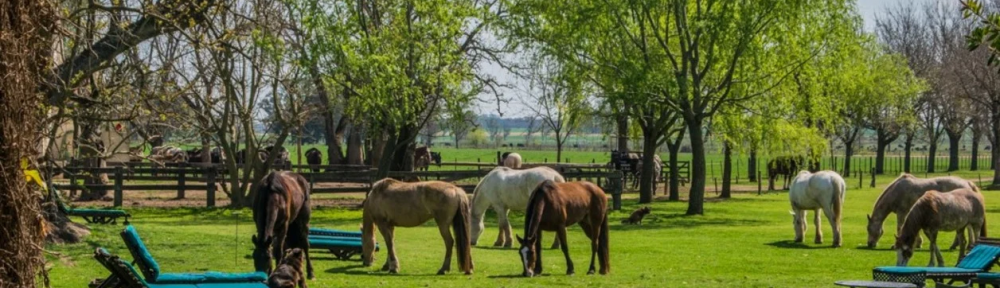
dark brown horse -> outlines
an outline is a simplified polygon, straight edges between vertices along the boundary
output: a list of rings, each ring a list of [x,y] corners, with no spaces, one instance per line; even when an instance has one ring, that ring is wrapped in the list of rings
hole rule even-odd
[[[277,171],[269,174],[263,179],[253,203],[252,210],[257,232],[252,238],[254,246],[253,257],[256,270],[271,273],[273,266],[273,260],[282,259],[282,252],[292,248],[301,248],[305,253],[308,278],[314,279],[313,270],[309,256],[308,228],[311,211],[309,200],[309,184],[305,178],[296,173],[281,171]]]
[[[322,160],[322,152],[316,148],[312,148],[306,151],[305,155],[307,159],[307,163],[312,166],[311,170],[315,173],[319,172],[319,168],[317,166],[321,164]]]
[[[415,148],[414,153],[414,169],[421,171],[427,171],[430,164],[432,160],[430,147],[424,146],[422,147]]]
[[[545,180],[532,193],[527,206],[527,213],[525,217],[524,238],[517,236],[517,240],[522,244],[519,250],[523,265],[523,275],[529,277],[542,273],[542,252],[541,230],[556,232],[567,263],[567,275],[575,274],[574,266],[570,257],[566,237],[566,227],[578,223],[591,241],[591,262],[588,274],[595,273],[594,256],[600,257],[600,274],[606,274],[610,272],[610,268],[607,214],[607,198],[605,193],[602,189],[590,182],[578,182],[556,183],[550,180]]]
[[[767,165],[769,181],[768,190],[775,190],[774,181],[780,176],[784,176],[783,190],[788,189],[788,186],[792,179],[798,172],[804,161],[803,156],[779,156],[770,160]]]

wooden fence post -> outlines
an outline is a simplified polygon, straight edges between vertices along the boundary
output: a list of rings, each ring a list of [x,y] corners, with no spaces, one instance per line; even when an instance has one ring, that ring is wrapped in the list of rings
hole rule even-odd
[[[177,199],[185,199],[186,172],[185,174],[186,168],[186,163],[179,163],[178,169],[177,182],[178,187],[177,194]]]
[[[123,193],[122,189],[123,179],[123,168],[119,166],[115,168],[114,177],[114,194],[113,205],[116,207],[121,207],[123,202]]]
[[[872,168],[871,171],[871,182],[870,187],[873,188],[875,187],[875,181],[876,177],[875,168]]]
[[[206,188],[206,198],[207,196],[206,203],[207,207],[215,207],[216,178],[217,171],[215,166],[209,166],[206,175],[207,179],[206,182],[207,187]]]
[[[757,174],[758,191],[758,195],[761,195],[762,191],[761,176],[759,172],[759,170]]]

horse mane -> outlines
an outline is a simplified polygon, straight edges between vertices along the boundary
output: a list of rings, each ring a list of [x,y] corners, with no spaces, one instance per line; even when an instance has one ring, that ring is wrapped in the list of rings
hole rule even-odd
[[[901,175],[892,181],[883,191],[879,196],[876,201],[874,205],[873,210],[877,210],[882,205],[888,205],[889,200],[886,199],[891,190],[895,193],[896,186],[904,179],[909,179],[911,180],[915,178],[912,174],[906,173],[905,172],[900,174]]]
[[[549,190],[556,189],[554,181],[549,180],[545,180],[537,186],[533,192],[532,192],[528,202],[525,218],[525,239],[537,237],[538,227],[534,227],[533,224],[541,221],[536,221],[536,218],[540,218],[542,216],[537,214],[538,205],[544,205],[544,199]]]

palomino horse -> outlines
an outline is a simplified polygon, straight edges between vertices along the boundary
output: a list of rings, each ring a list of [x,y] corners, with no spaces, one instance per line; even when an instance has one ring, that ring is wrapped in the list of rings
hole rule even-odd
[[[907,213],[917,200],[926,192],[932,190],[945,192],[963,188],[979,191],[978,187],[973,183],[958,177],[951,176],[921,179],[907,173],[903,173],[884,190],[874,205],[872,214],[868,216],[868,248],[874,248],[883,233],[883,224],[889,213],[895,213],[897,217],[897,232],[900,229]],[[916,241],[916,248],[921,247],[922,241],[919,236]],[[958,243],[958,234],[951,248],[954,249]]]
[[[517,153],[510,152],[510,153],[503,157],[503,161],[502,166],[510,168],[517,169],[521,168],[522,162],[522,156]]]
[[[913,253],[914,243],[919,237],[919,233],[922,229],[930,242],[931,257],[928,266],[935,266],[935,259],[938,266],[944,266],[944,259],[936,243],[938,231],[957,231],[959,242],[965,242],[963,232],[968,228],[969,238],[968,245],[960,245],[960,256],[965,254],[965,247],[970,247],[977,242],[977,235],[986,237],[986,230],[985,207],[983,196],[977,191],[970,189],[963,188],[944,193],[933,191],[927,191],[923,196],[919,198],[909,211],[895,243],[897,251],[897,266],[906,266]]]
[[[822,243],[821,217],[817,209],[821,209],[831,225],[834,234],[833,247],[840,247],[842,243],[841,224],[842,208],[846,192],[846,183],[840,175],[832,171],[820,171],[816,173],[811,173],[807,171],[801,171],[792,181],[789,194],[789,198],[793,209],[793,225],[795,229],[795,242],[799,243],[803,241],[804,235],[807,229],[806,218],[807,210],[814,210],[815,243]]]
[[[314,147],[306,151],[305,155],[307,159],[307,163],[311,166],[311,171],[315,173],[319,172],[319,168],[317,166],[321,165],[322,159],[322,152],[318,149]]]
[[[253,203],[252,210],[257,232],[252,238],[254,246],[253,257],[256,270],[270,273],[273,268],[273,261],[282,259],[282,254],[286,249],[299,248],[305,252],[308,278],[313,279],[313,268],[309,259],[308,227],[311,211],[309,197],[309,184],[305,178],[298,174],[290,172],[276,171],[267,175],[262,181]]]
[[[532,192],[541,183],[546,180],[550,180],[559,183],[565,182],[564,178],[556,171],[548,167],[538,167],[522,170],[517,170],[506,167],[497,167],[484,177],[475,188],[472,203],[472,237],[471,244],[476,245],[484,229],[484,215],[491,206],[497,215],[500,231],[494,246],[512,247],[513,237],[507,215],[510,210],[522,211],[526,208]],[[559,247],[557,238],[552,247]]]
[[[525,237],[516,236],[521,245],[519,252],[523,265],[523,276],[529,277],[542,274],[542,237],[541,230],[556,232],[559,241],[563,243],[562,250],[566,259],[568,276],[574,274],[574,266],[570,257],[566,237],[566,227],[578,223],[591,241],[591,262],[588,274],[595,273],[594,256],[598,255],[600,262],[600,271],[602,275],[610,272],[610,268],[607,213],[607,198],[605,193],[602,189],[590,182],[579,182],[557,183],[547,179],[535,189],[529,201],[524,228]]]
[[[437,274],[442,275],[450,270],[453,246],[457,243],[457,256],[460,268],[466,274],[472,274],[473,268],[469,235],[469,202],[463,189],[446,182],[434,181],[407,183],[388,178],[375,183],[363,203],[363,223],[362,227],[363,265],[370,266],[373,261],[375,242],[375,225],[380,230],[389,254],[381,270],[396,274],[399,269],[399,262],[395,254],[394,230],[395,226],[406,227],[415,227],[421,225],[429,220],[434,219],[444,240],[446,250],[444,262]],[[449,226],[453,227],[454,239],[448,230]]]

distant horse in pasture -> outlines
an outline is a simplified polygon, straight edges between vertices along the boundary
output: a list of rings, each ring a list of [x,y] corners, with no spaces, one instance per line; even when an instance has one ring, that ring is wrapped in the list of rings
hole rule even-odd
[[[275,147],[273,146],[266,146],[263,150],[259,151],[260,157],[264,162],[269,157],[271,153],[277,153],[272,163],[271,168],[275,170],[281,170],[290,168],[289,166],[291,163],[288,150],[282,146]]]
[[[579,182],[557,183],[547,179],[532,192],[527,208],[524,227],[524,238],[516,237],[521,246],[519,252],[523,266],[523,276],[529,277],[543,273],[542,254],[542,230],[555,231],[559,240],[563,244],[561,248],[566,260],[567,275],[573,275],[575,271],[569,252],[566,236],[566,227],[578,223],[591,242],[591,261],[588,274],[596,273],[594,255],[599,258],[600,268],[599,272],[603,275],[610,272],[608,223],[607,218],[607,196],[602,189],[590,182]]]
[[[895,213],[897,217],[897,233],[901,228],[907,214],[916,201],[928,191],[944,191],[943,193],[957,189],[964,188],[979,192],[979,188],[972,182],[958,177],[950,176],[921,179],[907,173],[903,173],[898,178],[888,185],[879,197],[874,205],[872,214],[868,216],[868,222],[867,226],[868,238],[867,246],[871,249],[875,247],[879,239],[883,234],[883,223],[890,213]],[[918,249],[922,244],[922,239],[918,235],[915,244]],[[951,248],[954,249],[958,243],[958,234]]]
[[[188,154],[183,150],[179,148],[170,146],[162,146],[158,147],[151,148],[150,159],[159,163],[182,163],[187,162]]]
[[[376,225],[383,236],[389,256],[381,269],[390,273],[398,273],[400,267],[395,250],[394,227],[418,227],[433,218],[436,222],[444,242],[446,250],[444,263],[437,273],[441,276],[450,270],[453,246],[457,245],[457,256],[460,269],[467,275],[472,273],[473,269],[470,240],[469,219],[470,204],[464,190],[450,183],[435,181],[409,183],[387,178],[375,183],[363,203],[362,246],[362,258],[364,266],[370,266],[374,260],[375,244],[375,231]],[[454,237],[447,229],[452,226]]]
[[[311,166],[311,171],[315,173],[319,172],[320,169],[318,167],[322,162],[322,152],[318,149],[314,147],[306,151],[305,155],[307,159],[307,163]]]
[[[663,164],[662,160],[658,154],[653,154],[653,172],[652,191],[654,191],[654,195],[657,188],[657,184],[662,181],[661,173]],[[644,170],[644,161],[643,157],[636,154],[639,157],[631,167],[634,167],[633,172],[634,178],[633,185],[633,189],[637,189],[639,187],[642,174]],[[634,152],[629,154],[635,154]]]
[[[270,274],[274,266],[272,261],[282,259],[282,253],[291,248],[301,248],[305,253],[308,278],[314,279],[313,270],[309,256],[309,224],[311,212],[309,195],[310,191],[308,181],[300,175],[292,172],[282,171],[274,171],[264,177],[252,205],[253,218],[256,226],[256,233],[252,238],[254,249],[252,254],[256,270]]]
[[[897,252],[897,266],[906,266],[913,253],[915,243],[920,237],[918,232],[923,231],[930,242],[931,257],[928,266],[944,266],[944,259],[936,242],[938,231],[957,231],[957,237],[960,243],[960,255],[965,255],[965,248],[973,245],[977,242],[978,236],[987,237],[986,229],[985,206],[983,196],[977,191],[965,188],[961,188],[945,193],[934,191],[928,191],[919,198],[907,214],[899,234],[896,238],[895,245]],[[963,233],[968,229],[968,244],[966,245]]]
[[[770,160],[767,165],[769,181],[768,188],[770,190],[775,190],[774,182],[780,175],[785,177],[782,190],[788,189],[789,184],[794,176],[798,172],[804,161],[804,158],[800,156],[780,156]]]
[[[486,211],[491,208],[496,212],[500,230],[496,240],[494,246],[512,247],[514,241],[508,217],[509,210],[522,211],[526,208],[532,192],[544,181],[548,180],[558,183],[565,182],[564,177],[552,168],[542,166],[523,170],[517,170],[506,167],[497,167],[485,176],[477,185],[473,194],[471,215],[472,219],[472,245],[476,245],[485,228],[484,221]],[[559,247],[558,239],[553,243],[553,247]]]
[[[502,155],[502,166],[514,169],[518,169],[521,168],[522,162],[522,157],[518,153],[512,152],[507,152]]]
[[[432,160],[431,152],[430,147],[424,146],[423,147],[419,147],[414,150],[414,169],[420,171],[427,171]]]
[[[823,241],[821,225],[821,217],[818,210],[822,210],[833,230],[833,248],[842,246],[841,224],[843,204],[846,192],[846,183],[840,175],[832,171],[820,171],[816,173],[811,173],[807,171],[801,171],[792,181],[789,193],[789,197],[793,211],[792,212],[796,243],[801,243],[807,230],[806,215],[808,210],[814,211],[815,243],[819,244]]]
[[[442,163],[442,157],[440,152],[430,152],[431,159],[433,163],[434,163],[440,167]]]

